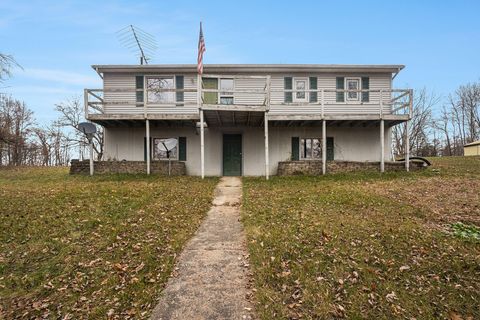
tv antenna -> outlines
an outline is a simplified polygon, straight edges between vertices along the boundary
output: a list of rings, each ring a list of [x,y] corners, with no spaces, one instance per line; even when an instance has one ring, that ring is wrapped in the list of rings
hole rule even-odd
[[[154,36],[151,34],[133,25],[129,25],[116,32],[119,42],[137,56],[140,60],[140,65],[147,64],[151,59],[155,52],[158,47]]]

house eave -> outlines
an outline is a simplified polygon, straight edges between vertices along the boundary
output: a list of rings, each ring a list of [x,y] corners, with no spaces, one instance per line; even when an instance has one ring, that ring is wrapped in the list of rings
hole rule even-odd
[[[308,72],[309,73],[397,73],[404,68],[404,65],[366,65],[332,64],[206,64],[204,67],[204,73],[300,73]],[[168,73],[197,73],[197,64],[158,64],[156,65],[92,65],[92,68],[99,73],[110,72],[114,72],[118,73],[122,72],[155,73],[161,72]]]

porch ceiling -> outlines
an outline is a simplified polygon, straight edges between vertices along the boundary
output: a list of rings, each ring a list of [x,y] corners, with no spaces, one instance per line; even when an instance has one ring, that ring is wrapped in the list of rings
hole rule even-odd
[[[342,127],[346,128],[351,127],[380,127],[380,120],[326,120],[327,127]],[[269,120],[269,126],[276,127],[322,127],[322,120]],[[384,120],[385,127],[391,127],[405,121],[399,120]]]
[[[104,127],[140,127],[144,128],[146,124],[144,120],[131,119],[113,120],[109,119],[105,120],[92,119],[91,121]],[[197,120],[150,120],[150,127],[195,127]]]
[[[264,118],[264,112],[248,111],[236,111],[214,110],[204,110],[204,115],[206,123],[210,127],[224,127],[243,126],[247,126],[256,127],[263,126]]]

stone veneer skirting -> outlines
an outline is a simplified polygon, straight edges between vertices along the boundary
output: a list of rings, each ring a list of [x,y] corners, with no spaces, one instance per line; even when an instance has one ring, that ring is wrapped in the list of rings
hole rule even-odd
[[[142,161],[94,161],[94,174],[113,173],[120,173],[141,174],[146,173],[146,162]],[[70,169],[70,174],[89,174],[90,172],[89,160],[85,160],[81,161],[72,159]],[[168,161],[151,161],[151,173],[153,174],[168,175]],[[171,161],[171,175],[186,175],[186,167],[184,162],[178,161]]]
[[[322,175],[322,161],[311,161],[305,160],[303,161],[291,161],[279,162],[278,167],[278,176],[295,175]],[[327,173],[347,172],[358,171],[365,171],[370,170],[375,171],[379,171],[380,167],[380,162],[367,162],[345,161],[329,161],[327,164]],[[385,171],[401,171],[405,170],[405,162],[385,162]],[[418,170],[424,168],[424,163],[420,161],[410,161],[410,170]]]

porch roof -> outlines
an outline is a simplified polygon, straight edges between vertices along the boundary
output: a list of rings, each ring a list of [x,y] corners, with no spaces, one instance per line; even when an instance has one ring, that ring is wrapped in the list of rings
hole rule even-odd
[[[299,126],[303,127],[316,126],[321,126],[324,118],[328,127],[363,127],[378,126],[381,118],[377,115],[344,115],[326,116],[323,118],[319,115],[290,115],[268,114],[268,120],[269,124],[274,127],[292,127]],[[206,124],[210,127],[233,127],[237,126],[252,127],[263,127],[265,112],[259,109],[255,110],[241,109],[236,110],[214,109],[203,109]],[[144,127],[146,118],[143,114],[117,114],[113,115],[109,114],[90,114],[88,120],[106,127],[117,126],[127,126]],[[148,114],[147,117],[151,122],[153,126],[176,127],[195,127],[200,120],[200,116],[197,114],[182,115],[176,114]],[[383,115],[385,126],[390,127],[408,120],[408,115]]]

